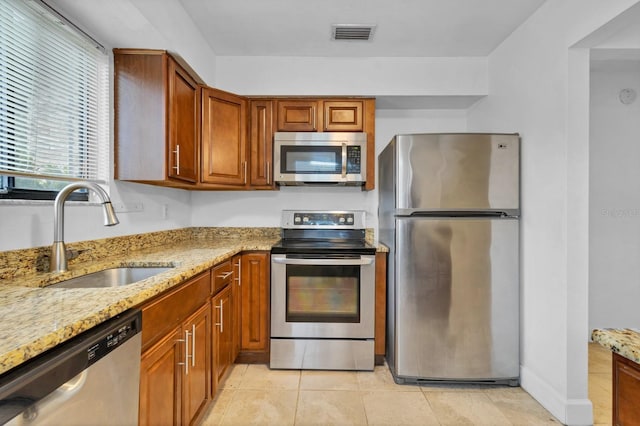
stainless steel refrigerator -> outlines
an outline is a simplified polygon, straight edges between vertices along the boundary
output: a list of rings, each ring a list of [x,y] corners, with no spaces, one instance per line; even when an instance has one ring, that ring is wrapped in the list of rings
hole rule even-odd
[[[379,156],[379,219],[380,241],[390,248],[388,273],[387,360],[396,383],[412,383],[424,381],[463,381],[517,385],[519,381],[519,232],[520,142],[518,134],[461,134],[411,134],[395,136]]]

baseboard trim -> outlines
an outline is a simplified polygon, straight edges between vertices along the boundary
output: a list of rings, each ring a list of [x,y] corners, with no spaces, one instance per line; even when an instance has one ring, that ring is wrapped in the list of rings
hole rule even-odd
[[[576,426],[589,425],[593,425],[593,408],[590,399],[566,399],[561,395],[545,381],[525,367],[521,366],[521,387],[525,390],[556,418],[557,420],[566,425]]]

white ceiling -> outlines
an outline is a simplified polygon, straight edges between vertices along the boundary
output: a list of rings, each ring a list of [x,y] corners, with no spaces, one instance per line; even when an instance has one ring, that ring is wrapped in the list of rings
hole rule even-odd
[[[521,24],[543,4],[545,0],[65,0],[44,0],[74,21],[82,28],[108,47],[130,47],[174,49],[176,37],[181,42],[202,36],[216,56],[366,57],[486,57]],[[477,101],[480,96],[378,96],[378,107],[390,109],[404,108],[425,109],[436,108],[465,109]],[[372,40],[363,42],[331,40],[331,24],[376,24]]]
[[[222,56],[294,56],[347,57],[395,57],[486,56],[542,4],[543,0],[314,0],[179,0],[215,53]],[[373,38],[369,41],[331,41],[331,24],[377,24]]]

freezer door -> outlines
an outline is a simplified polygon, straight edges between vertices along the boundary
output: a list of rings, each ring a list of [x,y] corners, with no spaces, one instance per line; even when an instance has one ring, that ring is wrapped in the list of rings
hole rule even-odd
[[[397,151],[397,194],[396,207],[400,214],[408,214],[413,211],[495,210],[507,211],[511,215],[519,215],[519,136],[514,134],[415,134],[396,136]]]
[[[510,218],[397,218],[395,269],[395,322],[394,339],[395,353],[392,370],[397,377],[426,379],[459,380],[504,380],[519,377],[519,267],[518,220]]]

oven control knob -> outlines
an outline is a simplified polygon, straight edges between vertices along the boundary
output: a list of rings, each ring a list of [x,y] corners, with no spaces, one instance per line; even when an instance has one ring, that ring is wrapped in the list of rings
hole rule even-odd
[[[344,217],[340,217],[339,220],[339,221],[342,225],[345,221],[345,218]]]
[[[305,216],[305,217],[302,218],[302,221],[305,223],[309,222],[309,218]]]
[[[295,216],[294,221],[296,223],[300,223],[301,221],[301,217],[299,216]]]
[[[353,222],[353,218],[352,217],[348,217],[347,221],[349,222],[347,223],[352,223]]]

